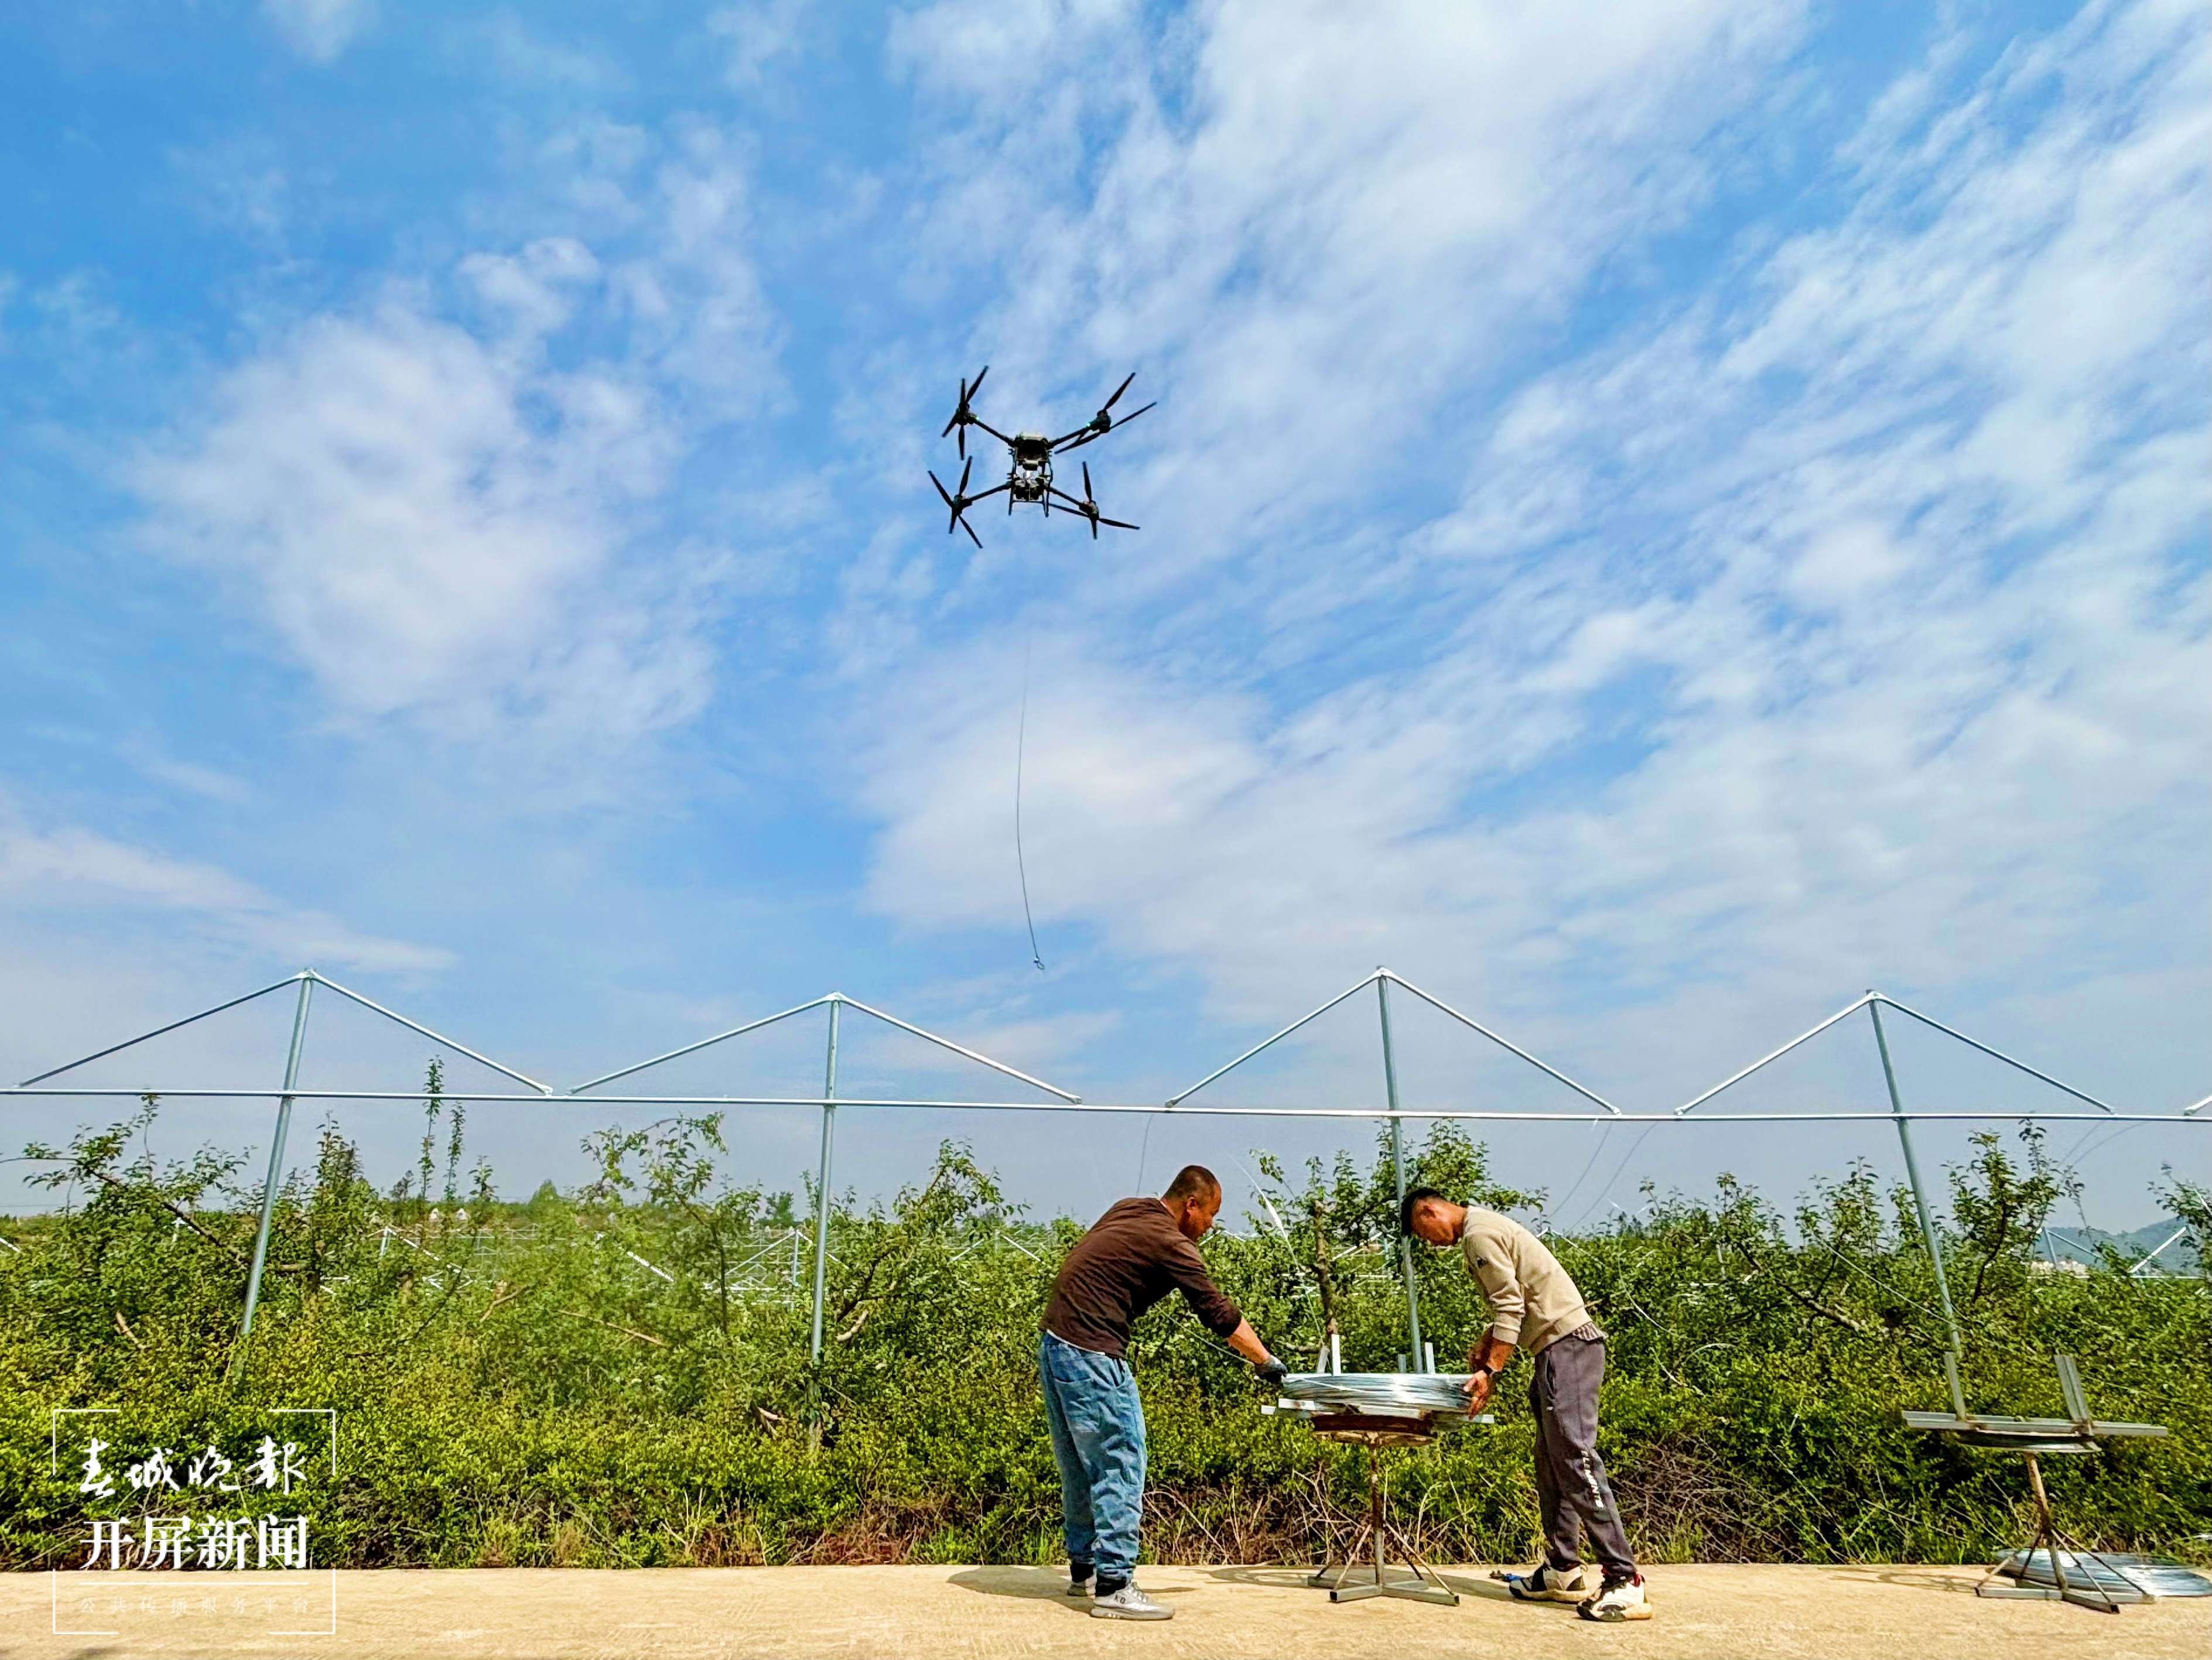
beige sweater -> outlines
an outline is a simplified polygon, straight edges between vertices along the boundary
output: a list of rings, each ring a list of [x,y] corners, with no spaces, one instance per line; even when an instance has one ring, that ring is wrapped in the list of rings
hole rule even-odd
[[[1470,1205],[1468,1209],[1461,1242],[1468,1268],[1491,1306],[1491,1335],[1501,1342],[1516,1345],[1533,1355],[1587,1323],[1590,1318],[1577,1285],[1546,1245],[1528,1228],[1498,1212]]]

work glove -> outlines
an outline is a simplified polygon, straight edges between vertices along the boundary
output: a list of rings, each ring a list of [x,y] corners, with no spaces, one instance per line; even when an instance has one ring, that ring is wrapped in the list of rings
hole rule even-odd
[[[1280,1389],[1288,1375],[1288,1370],[1285,1365],[1279,1360],[1271,1357],[1266,1363],[1255,1368],[1259,1378],[1271,1388]]]

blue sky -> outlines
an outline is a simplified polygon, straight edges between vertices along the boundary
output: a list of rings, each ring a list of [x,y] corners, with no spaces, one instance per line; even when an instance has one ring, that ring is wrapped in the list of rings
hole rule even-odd
[[[0,431],[1,1057],[13,1077],[308,964],[562,1083],[840,986],[1101,1100],[1155,1100],[1385,960],[1630,1106],[1669,1106],[1875,984],[2130,1107],[2167,1110],[2207,1081],[2206,535],[2212,33],[2201,3],[2049,7],[1117,5],[407,7],[391,0],[20,9],[0,26]],[[981,552],[945,530],[927,479],[959,377],[988,361],[994,421],[1072,427],[1131,368],[1158,409],[1087,454],[1120,536],[983,513]],[[1333,1145],[1323,1131],[1179,1124],[1141,1148],[1128,1122],[878,1123],[852,1152],[860,1184],[895,1183],[942,1127],[982,1136],[1027,1199],[1083,1209],[1160,1159]],[[1602,1201],[1733,1165],[1791,1190],[1859,1148],[1797,1134],[1645,1143]],[[1372,1022],[1347,1015],[1250,1087],[1253,1098],[1373,1101]],[[116,1084],[258,1081],[278,1041],[258,1011],[112,1074]],[[1408,1027],[1407,1086],[1431,1101],[1558,1104],[1437,1028]],[[2204,1168],[2203,1137],[2154,1129],[2103,1153],[2096,1189],[2131,1226],[2161,1160]],[[572,1173],[577,1124],[495,1114],[479,1126],[516,1178]],[[422,1057],[327,1016],[310,1063],[388,1082]],[[1881,1105],[1855,1050],[1767,1092],[1769,1104]],[[1046,973],[1030,967],[1012,847],[1014,745],[1025,679],[1024,845]],[[813,1038],[693,1075],[700,1088],[803,1082]],[[739,1161],[781,1183],[809,1155],[805,1122],[763,1116]],[[1564,1188],[1590,1142],[1509,1137],[1509,1173]],[[264,1109],[177,1108],[164,1135],[253,1141]],[[2010,1086],[1930,1052],[1917,1087],[1966,1105]],[[362,1108],[347,1121],[395,1164],[410,1132]]]

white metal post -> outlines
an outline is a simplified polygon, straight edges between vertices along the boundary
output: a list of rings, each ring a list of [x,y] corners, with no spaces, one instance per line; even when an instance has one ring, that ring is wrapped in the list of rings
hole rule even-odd
[[[1869,991],[1868,1002],[1893,1117],[1923,1238],[1931,1258],[1939,1301],[1946,1324],[1951,1351],[1956,1355],[1963,1353],[1959,1325],[1949,1293],[1942,1249],[1919,1172],[1881,1018],[1879,1001]]]
[[[833,994],[830,999],[816,1216],[810,1364],[818,1366],[823,1351],[828,1236],[831,1180],[838,1031],[842,997]]]
[[[271,1148],[240,1334],[241,1342],[249,1334],[256,1309],[283,1163],[289,1116],[293,1106],[313,982],[312,976],[303,974],[301,978],[283,1086],[274,1127]]]
[[[1397,1207],[1401,1215],[1407,1188],[1399,1099],[1389,1009],[1389,976],[1379,972],[1376,977],[1388,1106],[1389,1110],[1389,1130]],[[1411,1353],[1417,1366],[1425,1353],[1419,1317],[1412,1239],[1401,1233],[1399,1242],[1401,1270],[1407,1301]]]

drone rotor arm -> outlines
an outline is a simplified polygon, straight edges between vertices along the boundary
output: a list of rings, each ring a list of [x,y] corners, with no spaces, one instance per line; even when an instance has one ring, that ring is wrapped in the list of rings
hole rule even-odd
[[[1011,446],[1012,440],[1007,436],[971,413],[968,424],[976,427],[1000,441]]]

